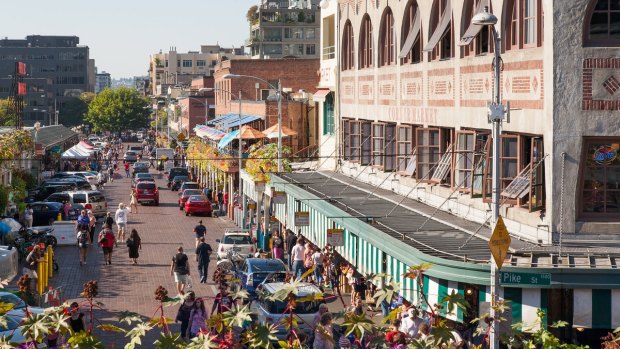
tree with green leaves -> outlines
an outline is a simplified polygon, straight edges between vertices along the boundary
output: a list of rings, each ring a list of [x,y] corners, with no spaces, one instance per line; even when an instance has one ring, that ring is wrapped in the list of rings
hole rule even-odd
[[[7,99],[0,99],[0,126],[14,126],[15,124],[15,118],[13,113],[12,115],[9,109],[9,100]]]
[[[149,126],[149,116],[151,111],[149,107],[149,101],[141,96],[136,90],[124,87],[113,89],[106,89],[97,95],[89,105],[87,114],[84,120],[92,125],[95,132],[106,131],[118,132],[145,127]]]
[[[59,114],[58,118],[59,123],[65,126],[69,126],[69,127],[83,124],[90,104],[95,98],[95,94],[90,92],[83,92],[79,98],[73,98],[65,103],[63,107],[59,109]]]

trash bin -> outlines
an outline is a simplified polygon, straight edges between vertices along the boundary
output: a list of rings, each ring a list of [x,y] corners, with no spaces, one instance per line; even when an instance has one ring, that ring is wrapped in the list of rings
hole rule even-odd
[[[270,250],[270,244],[271,234],[268,232],[266,232],[262,234],[261,247],[260,247],[263,251],[267,251]]]

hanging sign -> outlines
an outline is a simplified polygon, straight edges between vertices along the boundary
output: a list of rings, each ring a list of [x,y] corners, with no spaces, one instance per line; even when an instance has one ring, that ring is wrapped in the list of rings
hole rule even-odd
[[[309,218],[309,212],[305,211],[298,211],[300,212],[295,212],[294,216],[295,226],[308,226],[310,225]]]
[[[327,243],[333,246],[344,246],[344,230],[342,229],[328,229],[327,232]]]
[[[282,191],[272,191],[272,202],[275,204],[286,204],[286,198],[287,200],[286,192]]]

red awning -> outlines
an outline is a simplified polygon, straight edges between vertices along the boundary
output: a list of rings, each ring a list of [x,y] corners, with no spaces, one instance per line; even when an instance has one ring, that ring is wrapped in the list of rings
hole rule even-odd
[[[319,89],[321,90],[317,90],[313,95],[313,99],[316,101],[324,101],[326,97],[331,91],[328,89]]]
[[[94,147],[83,141],[80,141],[79,144],[80,145],[86,149],[93,149]]]

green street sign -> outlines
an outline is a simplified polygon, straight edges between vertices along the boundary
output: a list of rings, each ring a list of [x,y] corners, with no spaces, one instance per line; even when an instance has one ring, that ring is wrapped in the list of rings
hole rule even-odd
[[[551,284],[551,273],[532,273],[510,272],[500,272],[500,283],[502,286],[519,285],[534,285],[547,286]]]

